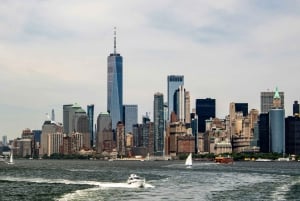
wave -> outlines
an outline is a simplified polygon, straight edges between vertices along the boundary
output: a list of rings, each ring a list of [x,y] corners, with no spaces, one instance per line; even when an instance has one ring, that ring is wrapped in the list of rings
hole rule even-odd
[[[77,180],[57,179],[53,179],[37,178],[33,178],[13,177],[5,177],[1,176],[0,179],[0,180],[5,181],[24,182],[40,183],[59,184],[64,184],[83,185],[87,185],[96,186],[99,188],[138,188],[126,183],[119,183],[105,182],[91,181]],[[150,184],[146,183],[145,186],[145,188],[152,188],[155,187]]]

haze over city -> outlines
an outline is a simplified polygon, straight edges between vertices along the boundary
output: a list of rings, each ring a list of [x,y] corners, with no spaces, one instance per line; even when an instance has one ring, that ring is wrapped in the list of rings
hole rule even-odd
[[[7,135],[9,139],[19,136],[24,128],[41,129],[47,113],[54,109],[57,122],[62,122],[62,104],[78,103],[85,109],[87,104],[95,104],[95,117],[101,112],[106,112],[107,80],[107,56],[113,52],[113,29],[117,26],[117,52],[123,56],[123,64],[124,104],[138,104],[139,118],[147,112],[153,113],[153,97],[155,92],[162,92],[166,102],[167,75],[184,75],[186,89],[191,93],[191,108],[195,108],[195,98],[215,98],[217,117],[224,118],[228,113],[230,102],[249,102],[249,109],[255,108],[260,110],[260,91],[273,91],[276,86],[285,93],[285,102],[286,116],[291,115],[293,100],[300,100],[299,87],[295,84],[299,78],[300,30],[300,1],[236,1],[232,0],[218,1],[137,1],[25,1],[2,1],[0,5],[0,68],[1,72],[0,87],[1,96],[0,103],[0,136]]]

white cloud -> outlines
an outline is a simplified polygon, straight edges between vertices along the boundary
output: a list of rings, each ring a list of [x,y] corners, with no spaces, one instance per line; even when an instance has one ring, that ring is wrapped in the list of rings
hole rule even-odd
[[[62,105],[77,102],[85,109],[86,105],[94,102],[97,114],[106,109],[106,77],[107,57],[113,50],[113,27],[117,26],[117,49],[124,58],[124,104],[138,104],[140,115],[153,111],[153,96],[155,92],[163,92],[166,100],[167,74],[181,74],[185,76],[185,84],[192,97],[192,108],[195,103],[194,99],[210,97],[217,99],[217,114],[222,117],[227,114],[230,102],[249,102],[249,107],[259,109],[259,96],[261,91],[277,86],[286,93],[286,113],[290,114],[292,101],[299,99],[298,90],[294,83],[298,79],[299,47],[299,14],[297,13],[298,3],[262,3],[258,1],[191,1],[187,2],[175,1],[79,1],[42,1],[30,0],[25,3],[20,1],[3,1],[0,5],[0,68],[1,72],[0,87],[1,93],[0,108],[7,114],[0,117],[3,126],[0,130],[0,135],[18,136],[23,128],[40,129],[45,114],[55,107],[57,119],[62,120]]]

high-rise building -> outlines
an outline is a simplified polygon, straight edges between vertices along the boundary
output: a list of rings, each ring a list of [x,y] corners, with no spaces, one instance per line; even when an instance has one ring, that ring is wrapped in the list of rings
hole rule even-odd
[[[63,130],[64,128],[63,132],[66,134],[68,134],[72,132],[71,126],[72,122],[72,118],[69,116],[71,116],[70,114],[73,104],[66,104],[68,105],[63,105]]]
[[[42,128],[41,141],[40,146],[39,155],[42,156],[46,154],[49,156],[53,153],[59,153],[59,146],[63,145],[62,144],[63,132],[63,125],[54,121],[46,120],[43,125]]]
[[[88,122],[89,126],[88,124],[89,129],[87,130],[89,130],[90,138],[90,146],[93,147],[94,143],[94,128],[93,130],[94,126],[94,104],[90,104],[92,105],[88,105],[87,108]]]
[[[258,143],[260,148],[260,152],[265,153],[269,153],[270,151],[270,143],[269,126],[269,114],[263,113],[261,113],[259,117],[258,125],[259,135],[259,143]]]
[[[285,111],[282,106],[281,103],[281,98],[278,89],[276,88],[273,99],[273,105],[272,110],[271,108],[269,112],[270,136],[270,144],[271,152],[281,153],[285,153]]]
[[[299,116],[290,116],[285,119],[285,133],[286,143],[285,145],[287,154],[292,154],[299,155],[300,153],[300,120]]]
[[[114,52],[109,55],[107,60],[108,64],[107,73],[107,112],[109,112],[112,120],[112,128],[115,129],[119,121],[123,121],[122,116],[123,118],[123,59],[121,55],[116,51],[116,31],[114,31]]]
[[[55,121],[55,113],[54,109],[52,109],[51,118],[52,121]]]
[[[97,131],[96,144],[96,148],[98,153],[102,153],[104,151],[111,152],[113,147],[113,138],[112,125],[112,121],[109,113],[101,113],[98,115],[97,122]]]
[[[2,137],[2,142],[3,146],[7,146],[7,136],[5,135],[3,136]]]
[[[175,92],[174,95],[174,102],[173,104],[174,108],[173,110],[175,113],[178,121],[190,124],[190,94],[189,92],[185,90],[185,89],[182,84]]]
[[[125,124],[125,134],[130,133],[132,133],[133,129],[133,125],[137,124],[138,122],[138,105],[124,105],[123,108],[123,120]]]
[[[164,98],[162,93],[155,93],[154,96],[154,151],[155,155],[163,155],[164,147],[164,104]]]
[[[184,85],[184,76],[182,75],[169,75],[167,79],[168,90],[168,120],[170,120],[170,116],[171,114],[174,110],[174,95],[175,91],[180,87],[178,86]]]
[[[244,117],[248,115],[248,103],[235,103],[235,112],[242,112]]]
[[[190,114],[191,118],[191,124],[192,134],[195,138],[195,152],[197,155],[198,151],[198,145],[199,147],[198,138],[198,117],[196,113],[192,113]]]
[[[293,114],[294,116],[298,115],[299,117],[299,108],[300,110],[298,101],[294,101],[293,108]]]
[[[205,132],[205,120],[216,117],[216,101],[215,99],[207,98],[205,99],[196,99],[196,113],[198,117],[198,132]]]
[[[82,117],[80,116],[87,116],[85,111],[81,108],[81,106],[76,103],[74,104],[63,105],[63,117],[64,133],[68,135],[70,135],[74,132],[79,132],[78,129],[78,119]],[[87,131],[84,132],[88,132],[88,128],[87,127]]]
[[[259,112],[264,113],[268,113],[269,111],[273,106],[273,100],[274,94],[275,92],[271,91],[273,92],[268,91],[266,92],[261,92],[261,111]],[[284,108],[284,92],[277,92],[279,93],[281,102],[282,108]]]
[[[116,146],[118,154],[122,156],[125,156],[125,127],[123,123],[122,122],[118,122],[116,129],[116,138],[117,138],[116,142]]]

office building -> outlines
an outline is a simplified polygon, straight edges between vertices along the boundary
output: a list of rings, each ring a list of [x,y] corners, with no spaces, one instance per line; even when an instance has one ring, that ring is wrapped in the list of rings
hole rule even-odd
[[[154,154],[157,155],[163,155],[164,147],[164,130],[165,132],[164,123],[164,98],[162,93],[155,93],[154,96]]]
[[[298,101],[294,101],[293,108],[293,116],[299,116],[299,105]]]
[[[205,132],[205,120],[216,117],[216,101],[215,99],[207,98],[205,99],[196,99],[196,113],[198,117],[198,132],[202,132],[201,133]]]
[[[248,114],[248,103],[235,103],[235,112],[239,112],[243,113],[243,115],[245,118]]]
[[[7,136],[5,135],[3,136],[2,137],[2,142],[3,146],[7,146],[7,141],[8,143],[7,138]]]
[[[288,154],[292,154],[299,155],[300,153],[300,120],[299,116],[290,116],[285,119],[285,139],[286,145],[285,143],[286,153]]]
[[[116,129],[116,139],[117,137],[116,143],[116,147],[117,151],[120,156],[125,156],[125,127],[123,123],[122,122],[118,122]]]
[[[43,125],[42,128],[41,141],[40,146],[39,155],[42,156],[46,154],[49,156],[53,153],[59,153],[59,146],[62,145],[63,131],[63,125],[60,123],[54,121],[46,120]]]
[[[269,153],[270,151],[270,143],[269,126],[269,114],[263,113],[262,112],[259,116],[258,126],[259,134],[259,143],[258,143],[260,148],[260,152],[265,153]]]
[[[94,135],[94,104],[91,104],[87,106],[88,123],[88,129],[90,136],[90,146],[93,147],[94,145],[95,136]]]
[[[270,136],[270,144],[271,152],[281,153],[285,153],[285,112],[281,104],[281,98],[278,89],[276,88],[273,99],[273,106],[270,110],[269,112]]]
[[[268,91],[266,92],[261,92],[260,103],[261,104],[261,108],[260,112],[263,113],[268,113],[273,106],[273,100],[274,94],[275,92],[271,91],[273,92]],[[282,108],[284,108],[284,92],[278,92],[280,96]]]
[[[98,115],[97,122],[97,128],[96,147],[97,153],[101,153],[105,151],[110,152],[111,152],[114,144],[113,139],[112,125],[112,121],[109,113],[101,113]]]
[[[114,33],[114,52],[109,55],[107,59],[108,64],[107,73],[107,112],[109,112],[112,120],[112,128],[115,129],[119,121],[123,121],[122,116],[123,118],[123,59],[121,55],[116,51],[116,30]]]
[[[174,110],[174,94],[179,87],[179,86],[184,85],[184,76],[182,75],[169,75],[167,78],[167,83],[168,89],[167,87],[168,95],[168,120],[170,120],[170,116],[171,114]]]
[[[133,131],[133,125],[137,124],[138,122],[138,105],[124,105],[123,108],[123,118],[125,125],[125,134],[134,132]]]

